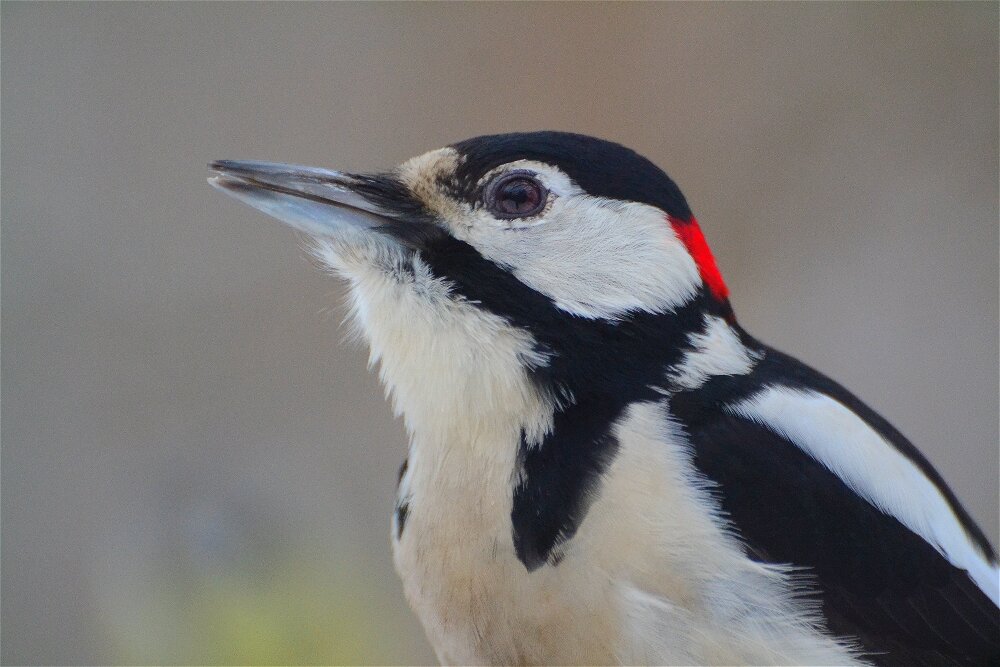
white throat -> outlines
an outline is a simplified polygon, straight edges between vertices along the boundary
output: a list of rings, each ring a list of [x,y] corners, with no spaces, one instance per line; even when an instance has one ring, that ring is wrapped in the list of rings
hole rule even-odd
[[[411,262],[412,270],[389,271],[371,262],[371,256],[358,257],[325,243],[317,251],[322,260],[350,282],[350,305],[353,321],[370,344],[370,363],[379,365],[379,373],[398,415],[402,415],[411,438],[424,442],[462,442],[471,447],[485,438],[496,438],[498,433],[523,430],[527,438],[536,441],[550,428],[553,409],[549,401],[540,395],[528,376],[528,368],[544,365],[547,359],[527,332],[509,325],[505,320],[451,295],[447,282],[434,276],[418,257]]]

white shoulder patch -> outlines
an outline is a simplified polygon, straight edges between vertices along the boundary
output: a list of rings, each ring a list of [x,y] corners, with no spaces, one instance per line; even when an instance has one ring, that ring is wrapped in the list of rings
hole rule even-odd
[[[727,407],[728,411],[767,427],[796,445],[839,477],[856,493],[884,513],[894,517],[933,546],[952,564],[967,571],[975,583],[997,604],[1000,596],[1000,570],[989,562],[970,539],[939,489],[918,467],[845,405],[826,395],[814,391],[771,386],[744,400]]]
[[[668,369],[668,379],[673,386],[683,389],[696,389],[713,376],[726,375],[744,375],[750,373],[760,358],[759,354],[743,345],[733,328],[722,319],[715,316],[707,316],[703,330],[689,335],[688,339],[692,349],[684,354],[679,362]]]

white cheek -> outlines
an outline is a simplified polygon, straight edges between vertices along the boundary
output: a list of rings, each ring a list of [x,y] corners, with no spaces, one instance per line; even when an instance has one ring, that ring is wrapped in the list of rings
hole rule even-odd
[[[522,282],[552,298],[559,308],[582,317],[615,319],[634,311],[671,312],[694,297],[701,282],[694,260],[677,238],[662,212],[654,207],[636,203],[625,203],[582,195],[555,198],[552,207],[534,224],[521,226],[503,225],[483,212],[477,212],[472,224],[456,232],[486,257],[511,269]]]

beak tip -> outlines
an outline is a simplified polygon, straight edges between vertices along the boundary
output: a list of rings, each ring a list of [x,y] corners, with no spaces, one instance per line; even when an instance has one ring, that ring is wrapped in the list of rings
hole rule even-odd
[[[223,191],[227,190],[227,182],[232,180],[220,173],[216,173],[207,177],[206,180],[209,185],[216,189]]]
[[[224,159],[211,161],[206,165],[209,171],[221,174],[233,174],[243,172],[248,172],[253,163],[235,160]]]

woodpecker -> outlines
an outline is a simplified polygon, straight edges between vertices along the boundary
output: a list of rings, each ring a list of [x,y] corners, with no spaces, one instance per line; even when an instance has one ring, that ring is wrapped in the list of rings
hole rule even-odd
[[[407,596],[442,664],[779,664],[976,665],[1000,663],[999,573],[995,551],[937,471],[897,429],[838,383],[752,337],[739,325],[708,245],[679,187],[653,163],[619,144],[566,132],[537,132],[481,136],[421,155],[386,173],[363,174],[264,162],[212,162],[211,185],[307,234],[316,257],[349,287],[349,309],[409,436],[408,455],[401,468],[391,534],[394,560]]]

